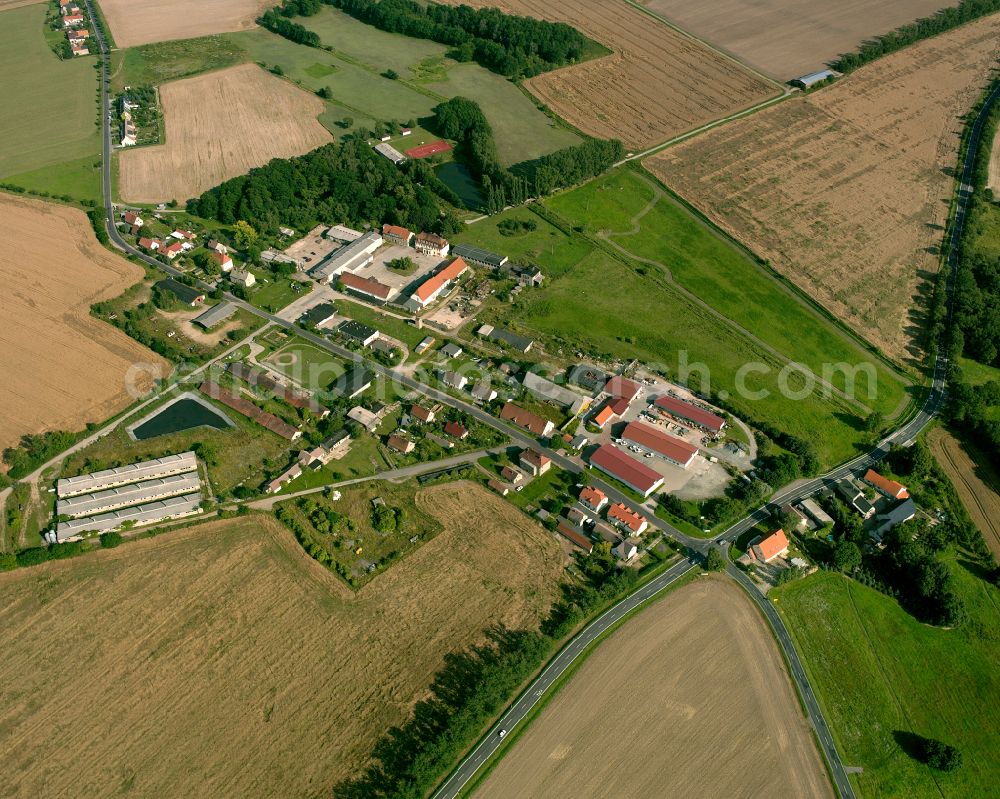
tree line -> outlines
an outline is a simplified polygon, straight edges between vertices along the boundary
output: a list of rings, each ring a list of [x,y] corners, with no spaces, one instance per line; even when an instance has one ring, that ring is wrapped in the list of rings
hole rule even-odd
[[[463,62],[473,61],[492,71],[513,79],[525,78],[578,61],[584,56],[590,42],[585,36],[567,24],[508,14],[494,8],[475,9],[465,5],[453,6],[432,2],[421,3],[414,0],[322,0],[360,21],[385,31],[433,41],[450,47],[449,56]],[[290,0],[278,9],[273,9],[261,17],[261,24],[287,38],[313,46],[320,46],[319,37],[302,26],[289,21],[286,17],[298,15],[309,16],[320,10],[320,0]]]
[[[260,231],[275,232],[280,224],[307,230],[320,222],[335,221],[358,226],[378,226],[385,222],[447,234],[459,229],[461,224],[455,215],[442,210],[439,198],[456,207],[463,207],[461,200],[437,178],[429,164],[411,159],[398,166],[373,151],[365,141],[352,137],[345,141],[327,144],[302,156],[286,159],[274,159],[265,165],[210,189],[188,203],[188,210],[196,215],[229,224],[244,220]]]
[[[443,137],[457,142],[456,158],[461,161],[481,184],[486,214],[494,214],[509,206],[520,205],[532,197],[540,197],[599,175],[625,156],[624,146],[620,141],[589,139],[579,145],[568,147],[508,169],[500,161],[492,128],[478,103],[468,98],[456,97],[434,107],[434,129]]]
[[[902,26],[893,31],[866,41],[855,52],[843,54],[829,65],[837,71],[847,73],[881,57],[897,51],[918,41],[932,37],[974,20],[1000,11],[1000,0],[960,0],[957,6],[941,9],[931,16],[922,18]]]

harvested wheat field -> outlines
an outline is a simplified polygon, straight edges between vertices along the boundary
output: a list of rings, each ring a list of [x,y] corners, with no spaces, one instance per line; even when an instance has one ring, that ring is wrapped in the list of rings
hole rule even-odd
[[[653,173],[848,324],[894,358],[918,357],[923,318],[913,310],[938,268],[938,251],[952,191],[962,120],[979,95],[1000,52],[1000,16],[993,16],[925,41],[866,66],[828,88],[734,121],[669,149],[644,162]]]
[[[1000,559],[1000,472],[994,464],[973,446],[959,440],[942,428],[935,428],[928,436],[928,442],[933,455],[954,486],[964,506],[992,552]]]
[[[244,64],[227,69],[165,84],[160,87],[166,130],[166,144],[127,150],[120,154],[120,194],[130,202],[156,202],[173,199],[184,201],[230,178],[240,175],[275,158],[300,155],[330,141],[330,133],[315,119],[325,108],[322,100],[266,72],[254,64]]]
[[[377,737],[404,718],[429,686],[446,653],[480,640],[490,624],[534,625],[555,596],[562,569],[560,546],[549,533],[505,502],[470,483],[454,483],[423,490],[417,503],[440,518],[446,529],[355,594],[303,552],[288,531],[267,515],[208,523],[78,559],[1,575],[0,644],[4,653],[0,676],[0,740],[7,760],[0,781],[2,795],[44,797],[112,796],[217,797],[329,796],[334,784],[362,768]]]
[[[996,195],[996,199],[1000,200],[1000,127],[994,135],[994,139],[992,145],[988,179],[988,188],[992,189]]]
[[[780,93],[778,87],[710,48],[620,0],[472,0],[471,6],[496,6],[510,12],[548,20],[566,22],[613,51],[611,55],[540,75],[524,82],[529,90],[559,115],[584,132],[599,138],[620,138],[628,148],[641,149],[753,105]]]
[[[635,617],[598,647],[515,743],[475,794],[476,799],[503,799],[520,796],[573,799],[580,797],[743,797],[833,797],[832,788],[769,628],[741,589],[726,578],[703,578],[668,595]]]
[[[0,0],[0,11],[36,4],[45,1],[43,0]]]
[[[948,4],[945,0],[883,0],[875,4],[867,0],[848,0],[829,4],[817,3],[812,0],[722,0],[694,3],[683,0],[646,0],[644,4],[653,12],[767,74],[784,81],[824,68],[840,54],[854,50],[865,40],[890,31],[917,18],[931,15]]]
[[[272,0],[154,0],[131,2],[126,0],[101,0],[100,5],[106,18],[116,45],[121,48],[162,41],[200,37],[212,34],[245,30],[255,26],[255,19],[265,10],[276,5]]]
[[[132,402],[125,380],[132,364],[148,364],[156,374],[169,368],[165,361],[115,328],[89,316],[90,304],[116,296],[143,277],[143,269],[101,248],[85,215],[77,209],[0,194],[0,281],[5,289],[0,309],[0,409],[0,449],[17,443],[21,435],[58,429],[79,430],[89,421],[102,421]],[[137,382],[140,392],[152,387],[148,375]]]

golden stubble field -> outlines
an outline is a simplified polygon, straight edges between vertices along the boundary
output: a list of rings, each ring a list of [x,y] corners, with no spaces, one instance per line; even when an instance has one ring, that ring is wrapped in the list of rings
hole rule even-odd
[[[564,557],[552,535],[505,502],[473,484],[459,483],[429,488],[418,495],[418,504],[442,520],[444,531],[355,594],[304,554],[289,532],[270,517],[256,516],[206,524],[74,560],[1,575],[0,640],[0,739],[5,755],[0,792],[4,796],[59,797],[101,796],[226,797],[329,796],[334,783],[359,771],[378,737],[407,716],[415,700],[423,698],[446,653],[479,641],[483,630],[494,623],[534,626],[556,595]]]
[[[756,69],[784,81],[821,69],[842,53],[853,51],[865,40],[890,31],[917,18],[931,15],[949,3],[939,0],[881,0],[877,4],[867,0],[843,0],[837,3],[817,3],[807,0],[715,0],[693,3],[688,0],[646,0],[644,4],[652,11],[719,48],[733,54]]]
[[[964,506],[981,533],[990,550],[1000,559],[1000,471],[982,452],[960,441],[946,430],[939,427],[928,433],[928,443],[933,455],[954,486]]]
[[[16,444],[22,435],[58,429],[79,430],[88,422],[100,422],[132,402],[125,380],[133,364],[148,364],[156,372],[168,373],[170,365],[117,329],[89,316],[90,304],[116,296],[143,277],[142,269],[100,247],[85,215],[80,210],[0,193],[0,282],[4,286],[0,309],[0,448]],[[145,391],[152,386],[149,377],[139,379],[138,388]]]
[[[161,145],[126,150],[121,153],[119,186],[122,197],[130,202],[156,202],[173,199],[183,201],[272,159],[300,155],[332,140],[330,134],[316,119],[325,106],[322,100],[266,72],[254,64],[245,64],[160,86],[166,130],[166,142]]]
[[[121,48],[162,41],[200,37],[212,34],[245,30],[255,26],[255,19],[265,10],[277,4],[271,0],[161,0],[141,0],[137,3],[126,0],[101,0],[100,5],[110,27],[116,45]]]
[[[992,189],[1000,201],[1000,128],[998,128],[993,140],[990,160],[988,182],[988,187]]]
[[[705,578],[679,589],[640,613],[599,646],[520,737],[475,794],[476,799],[501,799],[526,795],[558,799],[613,796],[617,799],[659,796],[692,799],[723,797],[833,797],[832,789],[770,630],[750,601],[734,583],[724,578]]]
[[[667,184],[858,332],[895,359],[919,356],[923,313],[914,310],[938,270],[938,252],[950,202],[963,116],[977,99],[1000,55],[1000,16],[994,16],[920,43],[868,65],[826,89],[788,101],[717,128],[647,159],[644,164]]]
[[[569,24],[614,51],[608,56],[540,75],[525,82],[526,87],[557,114],[587,134],[601,138],[620,138],[628,148],[641,149],[751,106],[780,93],[778,88],[739,64],[621,0],[472,0],[472,6],[497,6],[508,12]]]

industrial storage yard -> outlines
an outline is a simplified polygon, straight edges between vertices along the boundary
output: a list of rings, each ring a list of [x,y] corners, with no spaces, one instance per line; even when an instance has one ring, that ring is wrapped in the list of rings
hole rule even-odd
[[[254,20],[264,10],[275,5],[270,0],[213,0],[209,3],[202,0],[143,0],[139,3],[131,3],[126,0],[103,0],[100,4],[111,28],[111,32],[118,47],[130,47],[147,43],[196,37],[214,33],[244,30],[255,26]]]
[[[531,625],[553,598],[563,560],[558,546],[541,528],[498,498],[467,484],[452,484],[418,494],[418,503],[445,523],[444,532],[356,594],[304,554],[287,530],[266,516],[206,524],[77,562],[53,566],[44,577],[31,570],[0,577],[6,599],[0,615],[6,676],[0,738],[10,756],[0,786],[5,793],[57,797],[77,794],[82,784],[91,795],[112,795],[126,786],[138,795],[180,796],[257,795],[327,795],[332,785],[363,766],[377,737],[405,717],[448,652],[473,643],[488,624]],[[38,739],[81,742],[39,751]],[[47,694],[44,704],[27,701],[41,690]],[[26,624],[33,626],[31,637],[20,634]]]
[[[884,0],[874,3],[864,0],[848,0],[832,4],[818,4],[809,0],[757,0],[751,3],[740,0],[715,0],[711,2],[691,3],[686,0],[645,0],[644,5],[651,11],[778,80],[785,81],[822,69],[841,54],[855,49],[859,43],[874,36],[886,33],[917,18],[930,15],[947,4],[942,0]]]
[[[502,2],[475,0],[472,6],[499,6],[511,12],[570,24],[613,51],[611,55],[537,76],[525,82],[530,91],[566,120],[590,135],[602,138],[619,137],[627,147],[642,149],[780,94],[778,87],[690,37],[671,28],[630,5],[599,0],[506,0]]]
[[[166,143],[122,152],[120,162],[120,190],[123,197],[131,202],[157,202],[175,199],[183,201],[229,178],[246,173],[252,167],[263,165],[273,158],[303,154],[331,140],[331,135],[315,118],[325,109],[323,101],[266,72],[256,65],[247,64],[167,84],[160,87],[166,127]]]
[[[1000,52],[1000,18],[993,16],[919,43],[862,68],[826,90],[782,103],[673,147],[644,163],[671,187],[857,331],[895,358],[912,359],[922,330],[915,305],[939,267],[937,253],[953,187],[952,171],[961,129],[958,121],[979,95]]]
[[[825,770],[769,629],[742,590],[728,581],[710,579],[682,588],[648,608],[603,642],[526,730],[474,794],[477,799],[533,795],[559,799],[587,796],[646,797],[655,795],[693,797],[752,796],[833,797]]]
[[[6,245],[0,253],[0,278],[5,286],[4,323],[0,328],[0,356],[4,377],[0,384],[0,448],[15,444],[21,435],[56,429],[80,430],[87,422],[100,421],[130,404],[125,378],[134,363],[148,363],[158,373],[165,361],[118,330],[89,316],[90,303],[116,296],[142,277],[142,269],[99,247],[84,214],[78,210],[0,194],[0,233]],[[139,387],[146,390],[153,384],[148,376],[140,380]]]

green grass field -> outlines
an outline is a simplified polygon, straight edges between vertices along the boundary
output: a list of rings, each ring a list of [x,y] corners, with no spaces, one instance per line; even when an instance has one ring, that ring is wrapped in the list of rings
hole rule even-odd
[[[257,307],[272,313],[276,313],[290,303],[308,294],[314,288],[312,283],[304,283],[266,273],[262,270],[256,270],[257,283],[249,290],[250,301]]]
[[[100,158],[100,141],[98,124],[96,59],[86,58],[63,62],[47,47],[43,33],[46,5],[36,4],[0,12],[0,74],[5,75],[0,84],[0,180],[27,173],[31,190],[64,193],[40,179],[39,170],[65,163],[77,164],[82,159]]]
[[[789,291],[716,232],[708,228],[669,196],[664,196],[652,182],[629,170],[616,170],[578,190],[559,195],[546,202],[547,206],[575,225],[585,225],[589,231],[598,232],[654,268],[661,264],[679,285],[789,359],[806,365],[820,376],[825,364],[868,363],[876,370],[874,382],[862,374],[854,390],[857,397],[865,405],[888,416],[898,411],[904,398],[904,384],[898,376]],[[838,371],[831,382],[839,389],[845,390],[844,374]]]
[[[434,332],[416,328],[415,326],[397,318],[380,312],[368,306],[351,301],[337,300],[338,312],[361,323],[375,327],[384,333],[403,342],[412,350],[425,337]]]
[[[267,363],[272,367],[301,385],[312,390],[326,389],[344,374],[346,366],[342,360],[299,339],[295,339],[290,343],[268,356]]]
[[[47,166],[7,177],[5,181],[22,187],[33,193],[47,192],[54,196],[67,196],[77,200],[89,200],[100,204],[102,200],[101,181],[101,161],[99,155],[94,154],[72,161]]]
[[[777,607],[787,621],[847,765],[864,767],[864,774],[852,778],[862,797],[946,798],[992,796],[1000,782],[1000,717],[995,706],[1000,690],[1000,592],[959,565],[954,567],[960,590],[971,618],[960,629],[948,631],[920,624],[902,610],[894,600],[834,573],[820,573],[776,591]],[[965,764],[953,773],[934,772],[905,753],[893,737],[897,732],[914,733],[942,740],[961,749]]]
[[[214,35],[194,39],[170,41],[143,45],[112,53],[111,60],[111,83],[113,90],[119,91],[126,85],[158,85],[165,82],[235,65],[250,60],[247,52],[233,39],[224,35]]]

